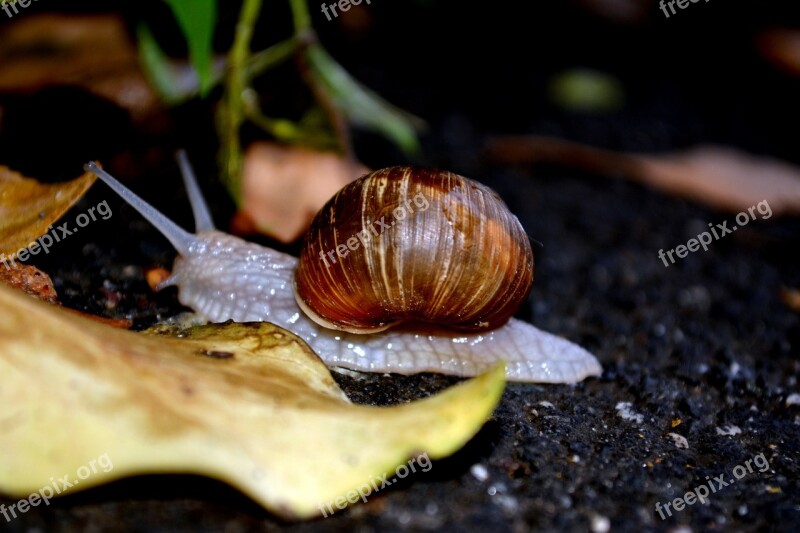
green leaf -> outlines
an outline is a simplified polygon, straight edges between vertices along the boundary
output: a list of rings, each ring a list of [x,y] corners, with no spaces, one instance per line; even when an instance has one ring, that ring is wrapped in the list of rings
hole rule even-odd
[[[205,96],[214,84],[214,80],[212,71],[213,37],[214,28],[216,21],[216,0],[165,0],[172,10],[187,40],[190,58],[199,78],[201,96]]]
[[[578,112],[610,113],[618,110],[623,106],[625,99],[624,90],[621,83],[612,75],[605,73],[588,69],[572,69],[561,73],[553,77],[549,84],[548,90],[553,101],[565,109]]]
[[[385,101],[379,96],[359,83],[320,46],[314,45],[307,50],[307,59],[312,74],[327,91],[337,105],[352,123],[378,132],[392,141],[408,155],[414,155],[420,153],[420,148],[415,130],[424,128],[423,121]]]
[[[143,23],[137,27],[137,36],[139,52],[139,61],[150,84],[160,95],[163,101],[170,105],[177,103],[183,99],[179,93],[169,60],[155,39],[147,25]]]

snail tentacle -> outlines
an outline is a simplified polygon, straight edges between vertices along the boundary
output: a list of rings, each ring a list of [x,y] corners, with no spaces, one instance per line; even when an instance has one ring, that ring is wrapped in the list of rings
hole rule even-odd
[[[186,154],[185,150],[181,149],[176,154],[176,159],[179,165],[184,184],[193,212],[196,233],[207,231],[214,230],[215,228],[210,211],[199,187],[195,174]]]
[[[95,162],[90,162],[84,165],[84,170],[95,174],[135,209],[165,236],[180,254],[186,254],[197,240],[195,236],[183,229],[121,183],[107,172],[99,167]]]

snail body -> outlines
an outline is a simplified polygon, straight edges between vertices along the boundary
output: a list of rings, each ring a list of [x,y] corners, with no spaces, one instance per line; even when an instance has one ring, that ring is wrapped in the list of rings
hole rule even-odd
[[[396,222],[394,228],[386,222],[386,250],[374,256],[363,272],[354,264],[358,258],[352,238],[378,218],[372,211],[355,208],[338,215],[335,207],[344,190],[335,196],[318,214],[310,230],[300,259],[213,229],[211,218],[184,154],[178,157],[195,216],[196,234],[187,233],[92,162],[85,169],[96,174],[160,230],[178,251],[172,274],[160,287],[178,285],[180,302],[210,321],[270,321],[298,335],[329,365],[373,372],[415,373],[429,371],[465,376],[475,375],[504,359],[508,380],[565,383],[577,382],[602,371],[597,359],[581,347],[510,316],[528,293],[533,274],[533,260],[528,241],[515,217],[506,221],[518,249],[490,258],[478,275],[468,281],[458,269],[447,271],[442,279],[453,286],[437,289],[464,298],[462,307],[480,294],[485,302],[478,312],[464,312],[445,303],[445,315],[456,318],[448,324],[435,323],[441,317],[424,309],[436,307],[437,286],[443,281],[402,264],[417,253],[413,248],[428,241],[445,242],[462,237],[456,218],[466,208],[485,209],[487,200],[500,201],[490,189],[470,180],[445,186],[444,220],[452,219],[453,231],[433,230],[430,221],[432,206],[422,209],[424,202],[413,203],[418,194],[438,194],[426,175],[416,182],[407,181],[399,202],[420,215]],[[364,271],[390,285],[399,282],[400,307],[387,303],[378,289],[371,308],[358,296],[350,306],[367,310],[354,320],[346,312],[325,317],[327,298],[319,296],[320,283],[341,292],[331,298],[336,308],[343,306],[338,300],[357,289]],[[392,168],[371,174],[374,188],[361,189],[364,203],[387,190],[390,182],[419,170]],[[510,275],[511,283],[489,283],[481,295],[481,278],[491,277],[489,267]],[[499,227],[498,214],[484,213],[475,224],[483,230]],[[404,233],[412,244],[412,253],[397,253]],[[388,201],[377,212],[395,213],[398,201]],[[453,253],[433,261],[455,263],[463,260]],[[330,233],[322,234],[348,216],[353,220]],[[441,183],[465,178],[446,172]],[[476,207],[463,200],[465,192],[475,195]],[[362,253],[375,253],[364,239]],[[499,237],[495,234],[487,242],[496,247]],[[478,243],[479,250],[487,253],[492,248]],[[458,291],[460,278],[470,283]],[[395,228],[400,237],[389,234]],[[433,239],[443,233],[445,240]]]

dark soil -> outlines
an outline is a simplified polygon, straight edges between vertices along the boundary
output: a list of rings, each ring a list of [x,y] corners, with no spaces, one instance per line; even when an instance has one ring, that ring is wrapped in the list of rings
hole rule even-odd
[[[800,287],[800,219],[758,220],[667,268],[656,254],[688,241],[708,225],[734,218],[611,176],[594,176],[550,166],[509,168],[482,157],[484,142],[496,132],[551,134],[625,151],[666,151],[700,143],[721,143],[798,162],[796,135],[798,82],[771,70],[752,51],[753,37],[762,26],[787,22],[788,13],[753,3],[697,3],[667,21],[656,8],[647,27],[618,27],[565,6],[544,9],[534,18],[522,19],[500,6],[467,7],[446,2],[434,8],[374,6],[384,33],[354,44],[336,40],[336,27],[322,27],[323,37],[353,72],[391,100],[430,120],[424,163],[451,169],[495,187],[537,242],[535,289],[518,316],[581,344],[597,355],[604,368],[603,376],[575,385],[508,384],[500,406],[478,435],[460,452],[332,517],[298,524],[283,523],[225,484],[190,476],[150,476],[122,481],[53,501],[0,528],[11,531],[428,531],[675,530],[788,531],[800,525],[799,432],[800,315],[781,300],[781,290]],[[164,238],[99,183],[64,220],[106,199],[114,214],[71,237],[36,265],[52,275],[63,303],[105,316],[132,318],[139,329],[181,311],[173,290],[154,295],[143,279],[143,268],[158,264],[169,266],[174,255]],[[630,91],[623,110],[610,116],[567,113],[548,103],[543,89],[549,73],[581,63],[615,73]],[[190,214],[175,168],[167,159],[172,143],[192,145],[192,139],[178,135],[163,146],[133,136],[130,157],[157,169],[130,185],[187,228]],[[355,402],[385,406],[427,396],[460,381],[440,376],[334,375]],[[386,166],[404,161],[382,141],[359,132],[356,149],[370,166]],[[709,482],[715,487],[705,506],[697,503],[662,519],[656,509]],[[56,162],[77,170],[85,159],[118,154],[120,148],[107,143],[98,157],[85,144]],[[233,210],[208,170],[199,172],[220,202],[212,207],[221,226]],[[391,45],[414,23],[419,37],[401,50]],[[194,150],[198,168],[213,169],[213,151]],[[475,28],[490,28],[480,43],[467,38]],[[176,110],[178,120],[194,113],[194,108]],[[424,47],[437,51],[436,58],[424,55]],[[723,474],[727,487],[711,481]]]

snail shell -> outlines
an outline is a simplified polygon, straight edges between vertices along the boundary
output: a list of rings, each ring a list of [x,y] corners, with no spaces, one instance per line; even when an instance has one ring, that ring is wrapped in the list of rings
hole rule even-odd
[[[528,295],[533,280],[534,260],[528,237],[520,223],[494,191],[475,181],[451,172],[409,167],[392,167],[370,173],[345,186],[316,215],[306,236],[295,280],[295,290],[298,303],[308,316],[324,327],[356,333],[373,333],[407,321],[431,323],[462,331],[477,331],[495,329],[508,321]]]

